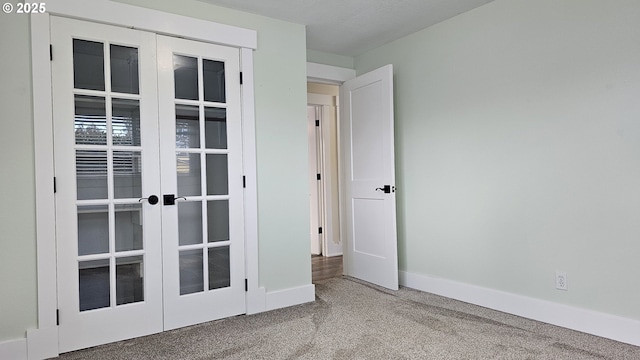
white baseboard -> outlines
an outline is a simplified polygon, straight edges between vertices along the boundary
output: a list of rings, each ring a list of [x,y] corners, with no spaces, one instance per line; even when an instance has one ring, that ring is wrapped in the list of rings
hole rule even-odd
[[[282,308],[315,301],[315,285],[310,284],[305,286],[270,292],[266,292],[266,311]]]
[[[0,343],[0,359],[23,360],[27,360],[27,344],[26,337],[22,339],[5,341]]]
[[[52,327],[37,329],[27,330],[27,338],[28,360],[37,360],[57,357],[59,355],[58,338],[58,326],[52,326]]]
[[[400,284],[407,287],[435,294],[523,317],[610,339],[634,345],[640,346],[640,321],[584,309],[510,293],[425,275],[399,271]]]

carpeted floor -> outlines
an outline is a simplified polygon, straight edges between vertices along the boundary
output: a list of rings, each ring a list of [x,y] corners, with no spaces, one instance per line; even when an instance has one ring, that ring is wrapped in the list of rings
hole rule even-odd
[[[65,360],[80,359],[105,360],[128,359],[396,359],[613,359],[640,359],[640,347],[633,346],[529,320],[406,288],[393,292],[344,277],[326,280],[316,284],[316,302],[254,315],[230,318],[154,335],[64,354],[59,358]]]

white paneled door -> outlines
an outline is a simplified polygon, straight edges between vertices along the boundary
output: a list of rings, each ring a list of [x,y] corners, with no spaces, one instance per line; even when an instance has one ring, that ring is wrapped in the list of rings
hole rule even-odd
[[[238,314],[245,313],[242,166],[240,112],[239,49],[159,36],[148,32],[53,17],[51,23],[56,191],[56,229],[58,274],[59,346],[61,352],[102,344]]]
[[[393,89],[393,72],[392,65],[388,65],[357,77],[344,83],[341,88],[343,156],[343,163],[345,178],[345,218],[346,239],[345,274],[394,290],[398,290],[398,276],[395,189]]]

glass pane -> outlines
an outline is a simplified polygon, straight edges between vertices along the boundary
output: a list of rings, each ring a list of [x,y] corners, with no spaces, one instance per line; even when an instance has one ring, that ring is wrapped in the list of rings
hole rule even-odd
[[[199,200],[198,202],[177,202],[178,206],[178,221],[179,241],[179,245],[188,245],[201,243],[203,242],[202,227],[202,204]]]
[[[118,251],[141,250],[143,246],[143,223],[142,204],[137,203],[135,204],[115,204],[115,250]]]
[[[74,83],[74,87],[78,89],[105,90],[104,61],[104,50],[103,43],[97,42],[74,39],[73,44]]]
[[[114,92],[128,93],[139,94],[138,66],[138,49],[134,48],[116,45],[110,45],[111,71],[111,90]]]
[[[229,240],[229,204],[228,200],[217,200],[213,201],[207,201],[208,242],[226,241]]]
[[[197,292],[201,292],[204,290],[203,265],[203,250],[201,249],[180,251],[179,256],[180,278],[180,295],[188,294]]]
[[[74,125],[76,144],[103,145],[107,145],[107,131],[106,114],[105,99],[100,97],[75,95],[75,121]]]
[[[107,205],[95,205],[91,206],[78,206],[77,212],[78,230],[78,255],[84,255],[105,253],[109,253],[109,214]]]
[[[144,299],[144,288],[143,277],[144,273],[143,262],[143,256],[137,256],[133,257],[116,258],[116,304],[119,305],[143,301]]]
[[[228,179],[227,158],[227,154],[206,154],[207,174],[207,195],[228,195]]]
[[[140,133],[140,113],[139,100],[113,99],[112,101],[112,139],[113,145],[132,146],[141,146]]]
[[[199,108],[196,106],[176,105],[176,148],[199,148],[200,144]]]
[[[201,195],[201,167],[200,154],[196,153],[177,153],[176,157],[177,165],[177,188],[178,196],[196,196]]]
[[[110,306],[110,287],[109,262],[108,258],[103,260],[85,261],[79,262],[79,305],[80,311],[102,308]]]
[[[221,149],[226,149],[227,147],[226,115],[226,109],[218,108],[205,108],[205,136],[206,148]]]
[[[113,156],[114,195],[115,198],[139,198],[142,196],[141,183],[141,152],[114,151]]]
[[[223,246],[225,247],[208,248],[208,262],[209,284],[209,289],[211,290],[230,286],[230,265],[229,246]]]
[[[197,100],[199,99],[198,92],[198,79],[197,58],[178,55],[173,55],[174,68],[175,90],[175,99],[184,99]]]
[[[204,97],[205,101],[218,102],[225,102],[225,75],[224,62],[208,60],[204,59],[203,62]]]
[[[107,151],[81,150],[76,150],[76,166],[77,188],[77,200],[96,199],[107,199]]]

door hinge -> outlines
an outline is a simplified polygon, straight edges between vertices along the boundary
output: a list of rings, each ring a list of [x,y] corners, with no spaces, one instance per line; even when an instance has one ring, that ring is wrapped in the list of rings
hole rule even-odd
[[[245,279],[245,292],[248,292],[248,279]]]
[[[60,322],[59,309],[56,309],[56,325],[59,326],[60,324]]]
[[[321,227],[320,226],[318,232],[319,230],[319,234],[322,234],[323,232],[323,228]]]
[[[243,83],[243,72],[241,72],[239,73],[240,81],[241,86]]]
[[[54,60],[53,59],[53,48],[51,44],[50,43],[49,51],[50,49],[49,53],[50,51],[50,61]]]
[[[318,127],[320,126],[320,120],[315,120],[315,126]]]
[[[53,192],[56,193],[57,191],[57,183],[56,179],[57,180],[55,176],[53,179]]]
[[[246,188],[246,176],[243,176],[242,178],[243,188]]]
[[[317,176],[317,180],[321,180],[321,174],[318,173]]]

